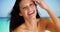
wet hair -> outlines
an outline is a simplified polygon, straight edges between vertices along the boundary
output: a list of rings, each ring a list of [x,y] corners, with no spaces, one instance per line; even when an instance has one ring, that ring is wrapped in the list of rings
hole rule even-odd
[[[11,15],[10,20],[10,32],[11,32],[16,28],[25,22],[23,16],[20,16],[19,13],[20,13],[19,4],[21,1],[22,0],[16,0],[15,4],[10,14]],[[36,18],[40,18],[37,12]],[[34,1],[33,2],[35,6],[37,6]],[[36,8],[36,10],[37,10],[37,9]]]

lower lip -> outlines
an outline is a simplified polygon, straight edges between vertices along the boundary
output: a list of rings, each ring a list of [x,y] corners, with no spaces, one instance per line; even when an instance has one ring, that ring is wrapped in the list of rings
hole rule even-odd
[[[34,10],[33,13],[27,15],[29,15],[29,16],[33,14],[34,14]]]

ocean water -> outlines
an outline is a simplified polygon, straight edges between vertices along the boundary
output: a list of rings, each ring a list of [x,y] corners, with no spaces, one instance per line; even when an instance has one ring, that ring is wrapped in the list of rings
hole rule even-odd
[[[0,32],[9,32],[9,25],[10,21],[8,17],[0,17]]]

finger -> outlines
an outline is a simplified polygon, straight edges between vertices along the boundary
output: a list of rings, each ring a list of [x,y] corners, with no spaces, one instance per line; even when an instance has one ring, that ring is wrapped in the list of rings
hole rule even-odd
[[[35,1],[37,0],[32,0]]]
[[[41,4],[37,1],[35,2],[39,5]]]
[[[42,8],[43,8],[43,6],[40,2],[36,1],[37,4]]]

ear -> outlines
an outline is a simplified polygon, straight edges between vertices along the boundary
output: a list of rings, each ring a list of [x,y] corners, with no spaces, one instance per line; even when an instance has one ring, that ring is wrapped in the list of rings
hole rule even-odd
[[[19,13],[20,16],[23,16],[21,15],[23,14]]]

